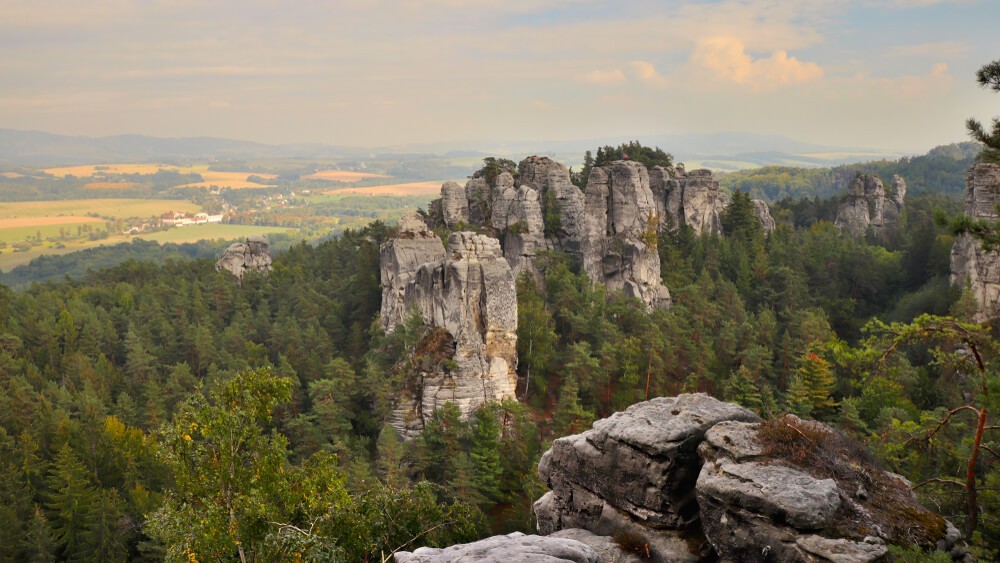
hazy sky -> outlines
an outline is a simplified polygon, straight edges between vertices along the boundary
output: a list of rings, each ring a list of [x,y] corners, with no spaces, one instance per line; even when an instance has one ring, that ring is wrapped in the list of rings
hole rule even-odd
[[[550,140],[726,131],[775,133],[818,143],[916,151],[966,138],[963,121],[972,115],[984,121],[1000,113],[1000,96],[980,89],[973,80],[976,68],[1000,56],[1000,3],[995,0],[731,0],[712,1],[466,0],[357,1],[0,0],[0,127],[86,135],[137,133],[160,136],[217,136],[275,143],[310,142],[370,146],[461,140]]]

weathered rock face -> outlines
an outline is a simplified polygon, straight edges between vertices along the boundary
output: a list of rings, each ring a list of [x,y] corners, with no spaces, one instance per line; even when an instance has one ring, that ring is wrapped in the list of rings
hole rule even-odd
[[[446,251],[436,236],[416,217],[408,216],[401,224],[399,237],[389,241],[381,248],[383,294],[382,323],[387,332],[394,330],[411,310],[416,310],[427,326],[445,330],[454,349],[445,360],[421,367],[418,382],[402,396],[390,422],[403,436],[410,436],[420,431],[427,417],[446,402],[455,402],[465,416],[485,402],[514,397],[517,357],[516,349],[517,305],[514,277],[500,250],[499,242],[494,238],[469,232],[452,233]]]
[[[893,176],[890,193],[886,193],[882,180],[873,174],[859,174],[849,184],[835,222],[836,227],[847,232],[854,237],[862,237],[870,230],[877,236],[885,236],[897,223],[904,204],[906,189],[904,180],[897,175]]]
[[[776,227],[776,224],[770,213],[768,204],[762,200],[756,199],[752,200],[754,207],[754,214],[760,222],[765,233],[770,233],[774,231]]]
[[[269,253],[269,243],[262,237],[248,237],[245,242],[234,243],[228,247],[216,264],[216,271],[227,270],[233,274],[240,282],[247,271],[253,271],[265,273],[270,272],[272,268],[272,262]]]
[[[469,563],[473,562],[494,563],[534,562],[551,563],[603,563],[605,559],[583,542],[568,538],[545,537],[515,532],[507,535],[495,536],[467,544],[454,545],[446,548],[435,548],[423,547],[411,552],[400,551],[394,554],[395,563]]]
[[[539,463],[539,474],[551,490],[533,505],[541,534],[578,527],[602,535],[624,534],[645,543],[653,561],[706,561],[865,562],[885,561],[888,544],[915,541],[926,547],[953,550],[960,536],[946,521],[917,504],[908,485],[894,476],[843,455],[846,440],[820,424],[787,417],[803,434],[817,436],[819,447],[827,448],[823,461],[792,462],[763,447],[762,424],[753,412],[699,394],[649,400],[595,423],[590,431],[556,440]],[[860,480],[881,497],[866,492],[854,480]],[[828,468],[831,458],[840,468]]]
[[[667,178],[663,179],[664,205],[665,213],[669,215],[674,226],[689,225],[697,235],[721,232],[721,214],[728,204],[728,199],[721,190],[718,179],[708,170],[702,169],[685,172],[682,167],[673,169],[665,169]]]
[[[985,252],[978,241],[967,235],[957,237],[951,252],[951,280],[953,285],[964,285],[968,282],[977,304],[975,321],[982,322],[1000,318],[1000,252]],[[1000,200],[1000,165],[984,163],[974,165],[970,170],[967,179],[965,206],[965,214],[977,219],[997,220],[998,216],[995,206]]]
[[[637,162],[618,161],[608,166],[592,168],[585,195],[584,229],[581,244],[582,266],[589,278],[606,286],[610,291],[623,292],[628,296],[637,298],[654,307],[664,307],[670,305],[670,295],[661,278],[659,256],[656,248],[659,219],[646,168]]]
[[[710,427],[725,420],[757,421],[757,416],[744,408],[721,402],[702,394],[647,400],[595,423],[592,430],[556,440],[539,462],[539,474],[552,490],[534,504],[540,533],[546,534],[565,528],[583,528],[604,536],[627,531],[649,543],[651,554],[659,561],[697,561],[700,553],[693,553],[679,532],[698,520],[698,508],[694,494],[695,483],[701,464],[696,448]]]
[[[447,255],[441,241],[426,225],[416,213],[407,213],[400,219],[398,236],[386,242],[380,249],[380,275],[382,288],[381,321],[383,329],[387,332],[392,332],[396,327],[404,322],[408,311],[404,297],[406,289],[413,281],[414,276],[419,267],[426,263],[442,263]]]

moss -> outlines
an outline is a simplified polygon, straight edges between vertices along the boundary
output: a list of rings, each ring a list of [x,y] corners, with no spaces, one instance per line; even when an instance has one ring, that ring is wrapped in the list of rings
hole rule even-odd
[[[916,502],[908,485],[886,473],[863,446],[822,424],[787,415],[767,420],[761,423],[758,435],[766,461],[792,466],[820,479],[833,479],[846,494],[852,495],[862,487],[867,491],[866,497],[852,499],[868,513],[857,509],[853,503],[843,503],[833,519],[834,525],[823,534],[861,540],[867,535],[874,535],[876,525],[889,542],[905,547],[915,545],[932,550],[945,531],[945,519]]]

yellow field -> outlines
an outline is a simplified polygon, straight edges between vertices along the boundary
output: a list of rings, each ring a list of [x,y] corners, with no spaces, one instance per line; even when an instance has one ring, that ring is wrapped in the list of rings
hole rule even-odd
[[[82,178],[104,175],[123,174],[136,174],[151,175],[160,170],[167,170],[185,174],[190,173],[196,173],[201,175],[204,181],[196,183],[187,184],[180,187],[227,187],[235,189],[242,188],[258,188],[267,186],[246,181],[249,176],[254,175],[267,179],[273,179],[277,175],[265,173],[241,172],[224,172],[208,170],[208,164],[184,166],[153,164],[108,164],[104,165],[84,165],[44,169],[44,171],[55,176],[63,177],[70,175]],[[106,182],[95,182],[85,186],[89,189],[124,189],[125,184],[118,184]]]
[[[168,211],[176,211],[190,213],[201,212],[201,207],[188,201],[153,199],[131,199],[117,198],[115,199],[91,199],[14,202],[0,202],[0,219],[24,218],[28,217],[39,218],[72,216],[77,217],[95,213],[103,217],[121,218],[158,216]]]
[[[0,173],[0,177],[13,178],[21,177],[22,175],[18,173],[12,172],[2,172],[4,173]]]
[[[322,180],[340,182],[352,182],[372,178],[385,178],[388,176],[378,174],[337,170],[324,170],[307,176],[303,176],[302,179],[309,180]]]
[[[154,174],[160,169],[179,170],[178,167],[155,164],[113,164],[101,165],[82,165],[44,169],[44,172],[56,176],[63,177],[69,175],[80,177],[88,177],[92,176],[96,173],[103,174]],[[97,170],[98,166],[102,169]]]
[[[133,182],[93,182],[85,185],[84,188],[90,190],[125,190],[141,185]]]
[[[395,184],[369,187],[345,188],[328,191],[327,194],[335,194],[350,193],[368,195],[398,195],[407,196],[436,195],[440,194],[442,182],[434,181],[422,182]]]
[[[62,225],[97,222],[102,223],[106,221],[100,218],[81,216],[59,216],[57,217],[31,217],[9,218],[0,219],[0,229],[6,229],[26,227],[32,227],[54,225]]]

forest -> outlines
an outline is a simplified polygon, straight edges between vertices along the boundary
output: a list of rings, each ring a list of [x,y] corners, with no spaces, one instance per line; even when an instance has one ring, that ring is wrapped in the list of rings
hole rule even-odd
[[[456,408],[439,408],[418,438],[403,443],[386,423],[393,399],[440,336],[415,319],[388,336],[380,330],[379,246],[395,232],[381,221],[316,244],[298,243],[275,255],[271,275],[248,275],[240,286],[199,249],[184,259],[133,260],[80,275],[0,290],[0,560],[379,560],[396,549],[446,545],[501,532],[533,530],[531,504],[545,490],[535,471],[539,457],[553,438],[587,429],[592,421],[647,398],[696,390],[742,404],[768,417],[789,412],[827,422],[868,446],[885,467],[922,484],[917,493],[961,527],[976,519],[975,550],[989,559],[1000,546],[995,458],[980,459],[980,514],[969,516],[959,487],[972,438],[969,417],[959,411],[950,426],[934,427],[970,395],[983,402],[992,381],[955,369],[956,340],[983,349],[985,375],[995,360],[991,335],[969,324],[970,296],[948,282],[952,232],[934,222],[935,210],[958,211],[955,197],[929,193],[909,198],[898,231],[886,238],[851,239],[832,226],[837,199],[786,199],[772,206],[779,227],[767,235],[754,217],[749,195],[738,191],[723,217],[724,235],[694,236],[688,227],[660,231],[657,246],[674,305],[655,311],[591,283],[568,255],[552,251],[542,256],[544,286],[525,277],[518,281],[519,400],[489,405],[462,421]],[[940,345],[925,341],[933,323]]]

